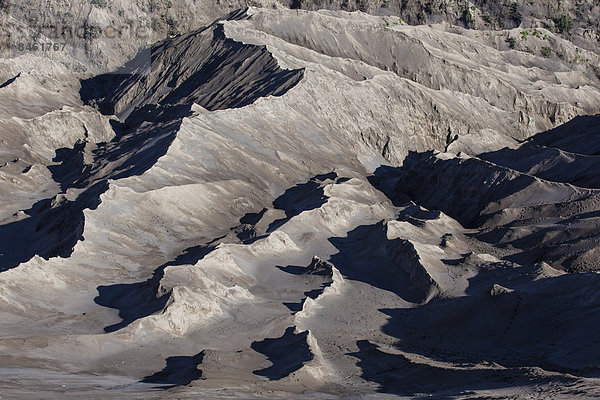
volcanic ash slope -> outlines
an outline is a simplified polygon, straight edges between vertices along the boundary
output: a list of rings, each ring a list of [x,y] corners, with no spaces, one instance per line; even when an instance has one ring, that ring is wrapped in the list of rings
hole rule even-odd
[[[130,63],[117,73],[82,80],[80,88],[64,66],[49,72],[50,86],[42,86],[37,74],[17,71],[47,61],[31,56],[1,61],[12,68],[2,88],[3,136],[2,196],[17,200],[2,208],[0,288],[0,385],[7,396],[26,398],[173,397],[296,397],[420,395],[530,398],[539,391],[552,398],[593,397],[597,394],[599,281],[597,274],[597,118],[583,116],[553,131],[536,135],[580,115],[596,113],[600,107],[599,81],[582,71],[523,52],[507,51],[444,26],[389,25],[385,19],[361,14],[247,9],[190,34],[170,38],[151,47],[153,64]],[[21,88],[36,96],[36,106],[22,108],[16,100]],[[63,74],[70,77],[58,96],[50,93]],[[578,174],[564,173],[577,166]]]

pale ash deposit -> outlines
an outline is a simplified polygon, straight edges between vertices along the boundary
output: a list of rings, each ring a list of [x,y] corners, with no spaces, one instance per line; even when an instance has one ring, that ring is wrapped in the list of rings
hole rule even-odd
[[[600,163],[600,81],[586,67],[505,48],[499,31],[468,31],[446,25],[410,26],[362,13],[249,8],[188,33],[153,44],[151,65],[132,61],[115,74],[85,75],[67,53],[48,58],[30,54],[0,60],[0,189],[0,385],[2,398],[370,398],[434,396],[452,398],[598,398],[599,333]],[[566,54],[595,55],[546,30]]]

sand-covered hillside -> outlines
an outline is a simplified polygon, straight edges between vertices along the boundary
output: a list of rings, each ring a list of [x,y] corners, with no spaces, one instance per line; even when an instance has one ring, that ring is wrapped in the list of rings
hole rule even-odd
[[[68,43],[61,51],[6,50],[0,66],[0,397],[17,399],[188,398],[557,398],[598,398],[600,213],[600,81],[595,71],[597,51],[550,27],[480,25],[475,30],[453,24],[408,25],[397,16],[333,10],[296,10],[279,3],[230,11],[238,4],[184,3],[199,13],[158,4],[166,15],[182,15],[179,31],[153,38],[144,49],[142,41],[116,45],[108,39]],[[89,19],[154,16],[141,2],[87,2]],[[13,25],[27,20],[28,9],[2,15]],[[44,17],[60,15],[60,1]]]

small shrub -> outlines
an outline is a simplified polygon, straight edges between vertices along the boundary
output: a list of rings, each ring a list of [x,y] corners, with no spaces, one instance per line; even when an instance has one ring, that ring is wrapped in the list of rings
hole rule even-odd
[[[514,49],[516,45],[516,39],[514,37],[510,37],[510,36],[506,38],[505,41],[509,46],[512,49]]]
[[[175,20],[170,17],[167,17],[166,21],[167,27],[167,33],[169,36],[173,36],[177,34],[177,24]]]
[[[542,56],[546,57],[546,58],[551,56],[552,54],[552,49],[550,47],[544,46],[541,50],[541,52]]]
[[[464,11],[462,16],[461,19],[465,24],[468,27],[472,27],[475,23],[476,21],[474,16],[469,8],[466,8]]]
[[[512,4],[511,2],[509,9],[509,13],[510,19],[512,19],[517,25],[521,23],[522,19],[522,16],[519,10],[519,5],[517,2],[513,2]]]
[[[108,5],[108,1],[106,0],[91,0],[91,4],[94,5],[95,5],[100,8],[106,8]]]
[[[561,33],[569,33],[573,27],[573,21],[570,15],[566,14],[562,14],[553,18],[553,21],[556,29]]]
[[[494,19],[490,14],[486,13],[485,12],[482,16],[482,18],[486,24],[490,25],[494,25],[495,24],[495,20]]]
[[[598,66],[592,66],[592,70],[593,69],[595,73],[599,80],[600,78],[600,65],[596,65]]]

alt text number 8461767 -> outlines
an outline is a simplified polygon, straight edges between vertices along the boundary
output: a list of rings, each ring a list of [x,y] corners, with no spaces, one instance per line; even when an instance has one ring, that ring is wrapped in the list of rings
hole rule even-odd
[[[10,47],[12,50],[22,52],[26,51],[31,52],[35,52],[39,51],[43,52],[58,51],[64,51],[66,47],[66,43],[51,42],[43,43],[35,43],[37,42],[30,43],[26,43],[20,42],[22,43],[12,43]]]

